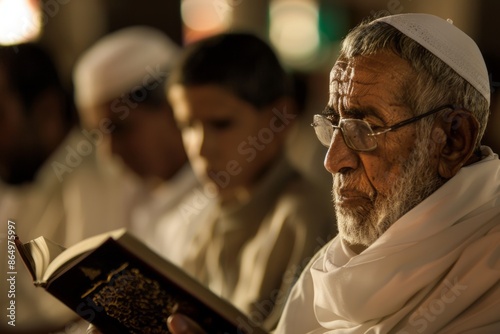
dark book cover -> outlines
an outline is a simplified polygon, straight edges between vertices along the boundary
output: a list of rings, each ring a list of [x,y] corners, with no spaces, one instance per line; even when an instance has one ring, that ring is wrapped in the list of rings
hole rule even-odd
[[[47,281],[38,284],[77,313],[81,318],[92,323],[104,333],[169,333],[166,323],[168,316],[176,312],[185,314],[201,325],[208,333],[224,334],[229,333],[255,334],[264,332],[228,302],[220,298],[179,269],[146,247],[136,239],[127,233],[117,239],[109,238],[97,248],[80,256],[58,270]]]

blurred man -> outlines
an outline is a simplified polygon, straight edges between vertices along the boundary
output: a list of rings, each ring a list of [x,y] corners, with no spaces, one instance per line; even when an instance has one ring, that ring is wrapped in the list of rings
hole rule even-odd
[[[191,248],[186,250],[189,254],[183,264],[185,270],[267,328],[272,328],[281,312],[284,301],[304,261],[334,234],[333,213],[327,196],[323,196],[317,187],[291,164],[285,154],[285,142],[298,114],[290,78],[270,46],[258,37],[248,33],[228,33],[207,38],[189,46],[169,79],[168,98],[172,105],[176,121],[181,129],[188,156],[196,175],[206,186],[215,189],[217,205],[210,216],[200,223],[201,228]]]
[[[181,212],[182,203],[188,202],[197,194],[195,191],[198,184],[187,161],[180,132],[175,123],[171,109],[165,98],[165,84],[169,71],[176,61],[180,50],[166,35],[156,29],[144,26],[126,28],[103,37],[81,56],[75,67],[74,76],[76,104],[85,129],[99,144],[100,158],[105,161],[122,164],[128,167],[122,173],[122,182],[129,182],[134,190],[134,198],[131,203],[131,216],[129,229],[155,250],[175,262],[185,254],[181,251],[185,246],[182,235],[189,232],[197,214],[186,216]]]
[[[6,236],[8,219],[14,222],[15,231],[24,242],[42,235],[62,245],[70,245],[92,234],[104,231],[105,226],[116,226],[116,222],[123,221],[125,206],[120,204],[119,190],[110,185],[106,173],[95,164],[93,147],[74,124],[73,109],[60,82],[56,68],[48,54],[35,43],[0,47],[0,177],[0,218],[2,222],[1,236]],[[17,309],[15,327],[8,325],[6,320],[0,323],[2,333],[13,330],[33,333],[59,329],[75,316],[43,290],[35,288],[29,274],[17,256],[16,267],[17,271],[15,301]],[[1,310],[11,301],[7,297],[6,284],[1,284]],[[5,282],[7,256],[2,256],[2,281]],[[2,242],[2,254],[7,246]]]

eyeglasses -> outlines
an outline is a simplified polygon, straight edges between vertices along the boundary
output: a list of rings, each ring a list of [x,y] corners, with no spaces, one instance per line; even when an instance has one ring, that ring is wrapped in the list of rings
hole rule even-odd
[[[377,146],[376,136],[392,131],[421,119],[430,115],[446,109],[458,109],[453,105],[445,105],[425,113],[402,121],[391,126],[379,128],[375,132],[367,121],[359,119],[341,119],[336,126],[328,115],[314,115],[312,126],[314,127],[317,136],[319,140],[324,146],[329,147],[331,143],[335,129],[340,129],[346,144],[351,150],[364,152],[376,150]]]

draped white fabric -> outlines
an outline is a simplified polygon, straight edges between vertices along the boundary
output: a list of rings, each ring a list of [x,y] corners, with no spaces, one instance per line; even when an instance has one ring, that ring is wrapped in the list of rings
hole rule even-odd
[[[354,254],[339,238],[335,238],[310,264],[293,290],[277,331],[283,333],[453,333],[463,332],[486,333],[500,332],[500,160],[489,148],[483,147],[484,160],[462,169],[458,174],[416,207],[401,218],[371,246],[359,255]]]

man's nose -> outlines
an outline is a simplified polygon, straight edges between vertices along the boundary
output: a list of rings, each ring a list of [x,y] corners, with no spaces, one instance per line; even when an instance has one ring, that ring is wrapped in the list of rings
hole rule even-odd
[[[358,168],[359,162],[359,158],[356,152],[351,149],[346,145],[345,140],[342,133],[340,129],[336,129],[333,134],[331,143],[325,157],[324,163],[325,169],[331,173],[331,174],[342,173],[348,170],[354,169]]]
[[[217,150],[216,140],[215,135],[208,126],[204,125],[200,129],[198,133],[198,144],[199,150],[198,154],[203,157],[208,158],[214,154],[214,150]]]

